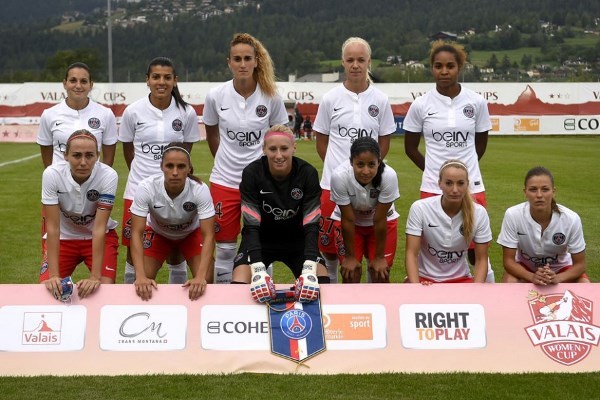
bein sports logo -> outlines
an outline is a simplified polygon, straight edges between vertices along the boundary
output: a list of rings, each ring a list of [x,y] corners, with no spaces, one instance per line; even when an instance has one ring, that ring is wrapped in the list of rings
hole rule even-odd
[[[530,290],[528,298],[529,307],[534,324],[525,329],[533,345],[540,346],[543,352],[551,359],[563,365],[570,366],[583,360],[589,354],[592,345],[598,346],[600,339],[600,327],[592,325],[593,302],[577,295],[568,290],[562,294],[558,293],[543,295],[534,290]]]
[[[23,321],[22,344],[25,345],[60,345],[61,341],[62,313],[60,312],[46,312],[42,313],[38,312],[25,312]]]

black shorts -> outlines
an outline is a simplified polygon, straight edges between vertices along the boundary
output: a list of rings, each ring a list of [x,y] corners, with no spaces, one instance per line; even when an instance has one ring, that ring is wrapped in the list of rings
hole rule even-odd
[[[280,247],[276,249],[272,248],[264,248],[261,250],[262,254],[262,262],[267,266],[276,261],[284,262],[292,272],[295,278],[297,278],[301,275],[302,269],[305,259],[304,248]],[[244,245],[243,240],[234,261],[234,269],[240,265],[245,265],[249,264],[249,259],[248,250]]]

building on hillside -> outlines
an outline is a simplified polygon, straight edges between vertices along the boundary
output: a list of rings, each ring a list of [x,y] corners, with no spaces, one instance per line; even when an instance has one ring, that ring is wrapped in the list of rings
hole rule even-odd
[[[450,41],[455,41],[458,39],[458,35],[454,33],[442,31],[438,31],[440,32],[435,33],[430,36],[430,39],[433,41],[439,40]]]

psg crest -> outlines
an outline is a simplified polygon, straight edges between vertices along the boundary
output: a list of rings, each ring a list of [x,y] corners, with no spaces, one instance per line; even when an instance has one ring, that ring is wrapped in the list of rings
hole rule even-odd
[[[320,302],[320,298],[309,303],[295,302],[293,290],[277,290],[277,299],[269,303],[269,318],[271,345],[271,352],[295,362],[300,363],[326,350]]]

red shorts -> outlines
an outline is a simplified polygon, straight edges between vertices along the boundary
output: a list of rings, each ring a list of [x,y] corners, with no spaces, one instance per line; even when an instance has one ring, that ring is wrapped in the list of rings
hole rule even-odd
[[[566,266],[557,271],[556,274],[561,273],[573,267],[571,266],[573,265],[570,265]],[[527,266],[522,263],[519,263],[523,268],[530,272],[534,273],[536,271],[531,271]],[[577,279],[582,278],[584,278],[589,280],[589,278],[586,273],[584,273]]]
[[[481,205],[485,208],[487,208],[487,202],[485,194],[485,192],[478,192],[480,193],[471,194],[472,199],[473,197],[474,202]],[[421,199],[438,196],[441,194],[420,191],[422,192],[420,192]],[[475,243],[472,241],[469,246],[469,250],[471,250],[475,248]]]
[[[59,274],[61,278],[72,275],[77,265],[83,261],[89,270],[91,270],[92,264],[92,239],[86,239],[84,240],[60,240],[59,257]],[[110,278],[114,281],[116,278],[117,261],[119,242],[117,234],[114,230],[110,230],[106,233],[103,266],[102,267],[101,276]],[[40,283],[50,278],[47,266],[47,250],[44,241],[44,259],[40,271]]]
[[[179,249],[187,261],[188,259],[201,254],[203,239],[200,228],[197,229],[184,238],[177,240],[169,239],[153,231],[151,227],[146,226],[143,239],[144,255],[155,259],[162,262],[170,255],[173,249]]]
[[[325,254],[337,254],[337,247],[343,244],[341,233],[340,224],[336,226],[335,222],[331,217],[336,205],[330,198],[330,190],[322,189],[320,200],[321,214],[319,221],[319,250]]]
[[[375,246],[376,246],[374,230],[374,226],[355,226],[354,249],[355,258],[360,262],[365,255],[369,260],[373,260],[375,256]],[[387,222],[387,229],[386,242],[384,252],[384,257],[389,267],[392,267],[397,245],[397,226],[398,220],[396,219]],[[345,248],[342,240],[340,244],[336,244],[338,257],[342,263],[345,258]],[[341,221],[335,221],[335,226],[341,230]]]
[[[241,195],[238,189],[230,188],[211,182],[210,186],[210,190],[214,205],[215,211],[215,236],[216,242],[221,242],[236,241],[241,229]]]
[[[475,282],[473,277],[468,277],[468,276],[456,278],[440,281],[431,280],[431,279],[420,276],[419,275],[419,279],[420,283],[471,283]]]
[[[133,199],[124,199],[123,208],[122,228],[122,232],[121,243],[123,246],[130,247],[131,230],[132,222],[130,208],[133,202]]]

